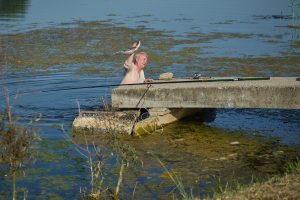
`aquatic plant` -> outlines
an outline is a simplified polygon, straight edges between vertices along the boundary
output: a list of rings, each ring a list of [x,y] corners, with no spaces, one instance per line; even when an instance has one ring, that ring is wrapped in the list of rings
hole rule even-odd
[[[80,192],[82,195],[82,199],[102,199],[108,196],[108,197],[112,196],[111,190],[108,189],[103,186],[103,177],[104,157],[102,153],[100,148],[95,145],[95,143],[93,143],[92,148],[91,150],[90,147],[87,142],[86,136],[84,134],[86,146],[87,147],[83,148],[77,145],[77,149],[80,154],[84,156],[87,160],[88,165],[86,166],[90,171],[90,175],[91,179],[90,184],[91,188],[89,192],[86,188],[80,188]]]
[[[213,198],[216,198],[221,197],[230,193],[236,192],[241,190],[249,185],[254,184],[254,182],[260,182],[253,177],[253,174],[250,183],[246,184],[242,184],[237,177],[233,174],[231,178],[228,180],[224,180],[219,176],[213,176],[213,178],[215,181],[215,183],[213,191]]]
[[[101,151],[101,148],[92,141],[93,145],[89,145],[86,138],[86,135],[84,134],[86,144],[84,148],[77,144],[76,143],[76,148],[78,152],[86,158],[88,166],[86,166],[90,171],[90,175],[91,179],[90,184],[90,190],[83,187],[79,189],[82,195],[82,199],[107,199],[105,198],[114,199],[119,199],[120,189],[122,184],[123,178],[125,172],[125,168],[129,166],[131,159],[137,159],[136,153],[134,149],[130,145],[122,144],[117,137],[112,137],[113,140],[109,140],[111,143],[111,147],[113,151],[110,155],[113,156],[115,155],[120,167],[119,168],[117,184],[114,189],[105,186],[103,182],[104,178],[104,161],[106,158],[106,153]]]
[[[92,140],[91,145],[88,140],[85,132],[83,131],[81,132],[84,138],[84,144],[77,142],[72,138],[71,139],[70,135],[65,131],[63,123],[61,129],[66,139],[74,144],[76,150],[80,155],[82,157],[86,160],[87,165],[83,166],[88,169],[90,173],[90,187],[82,186],[80,188],[81,199],[85,200],[89,199],[105,199],[113,196],[110,189],[105,187],[103,184],[104,177],[103,176],[103,171],[104,165],[105,155],[99,147]]]
[[[109,125],[114,123],[108,123],[107,127],[104,128],[107,130],[108,142],[109,146],[115,154],[118,162],[120,166],[119,170],[119,174],[117,184],[115,188],[114,197],[114,199],[119,199],[119,195],[120,189],[125,171],[125,167],[129,167],[130,163],[137,164],[137,163],[141,163],[142,165],[142,162],[137,155],[135,148],[130,145],[123,143],[119,134],[119,130],[117,130],[115,126],[109,126]],[[115,110],[108,106],[108,105],[103,99],[104,110],[107,111],[114,112]]]
[[[107,122],[103,128],[108,142],[106,146],[110,148],[110,153],[106,152],[98,145],[96,145],[96,141],[97,131],[88,131],[89,136],[88,137],[85,130],[80,132],[84,139],[84,145],[76,143],[73,139],[71,139],[67,133],[62,129],[68,139],[71,140],[79,154],[87,160],[87,164],[85,167],[89,169],[90,173],[90,189],[83,187],[80,188],[81,198],[84,199],[119,199],[121,186],[122,186],[123,179],[126,168],[133,164],[142,163],[139,159],[137,155],[136,150],[130,145],[122,142],[120,135],[120,130],[114,126],[114,110],[106,104],[103,99],[103,109],[104,113],[110,112],[110,115],[106,117]],[[109,157],[107,156],[111,156],[115,158],[118,164],[118,174],[117,183],[114,188],[107,187],[104,183],[105,165],[104,161]],[[80,113],[80,106],[78,101],[78,110]],[[79,134],[76,135],[80,138]]]
[[[173,170],[168,169],[161,160],[157,157],[153,155],[154,157],[165,171],[166,171],[170,179],[172,180],[180,194],[182,199],[185,200],[190,200],[195,199],[193,195],[192,190],[191,190],[190,194],[186,192],[185,187],[182,181],[176,174]]]
[[[25,127],[17,125],[17,119],[14,119],[12,113],[10,105],[9,97],[7,89],[3,89],[5,95],[6,107],[5,111],[0,115],[0,166],[7,170],[12,179],[12,199],[15,200],[17,195],[16,181],[18,174],[26,169],[26,166],[34,161],[36,152],[36,142],[38,141],[38,137],[35,130],[31,126]],[[34,119],[31,123],[34,121],[39,121]]]

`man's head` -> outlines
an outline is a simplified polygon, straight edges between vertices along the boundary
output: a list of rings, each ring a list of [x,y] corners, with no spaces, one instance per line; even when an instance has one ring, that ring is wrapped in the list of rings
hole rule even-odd
[[[135,53],[134,63],[138,68],[142,69],[147,65],[148,61],[148,55],[144,52],[140,52],[136,54]]]

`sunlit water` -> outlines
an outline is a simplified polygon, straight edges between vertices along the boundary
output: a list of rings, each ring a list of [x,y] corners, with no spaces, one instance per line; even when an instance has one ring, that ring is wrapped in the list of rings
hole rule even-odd
[[[27,170],[24,178],[20,177],[17,184],[19,188],[27,188],[29,199],[49,198],[71,199],[79,197],[79,186],[89,187],[89,171],[83,166],[87,163],[76,150],[74,145],[65,138],[61,126],[70,135],[72,121],[77,116],[79,107],[83,110],[95,110],[100,108],[104,99],[109,102],[112,87],[102,86],[118,84],[121,80],[123,72],[121,68],[124,57],[111,54],[126,48],[135,40],[142,40],[142,50],[149,53],[150,62],[146,70],[146,75],[156,79],[160,73],[171,71],[178,77],[192,76],[196,72],[211,76],[300,76],[299,39],[299,29],[291,29],[286,26],[292,23],[290,8],[287,1],[272,0],[258,1],[222,1],[218,0],[210,1],[138,1],[134,0],[126,1],[44,1],[40,0],[20,1],[0,1],[0,48],[1,58],[0,85],[9,89],[12,109],[20,123],[27,124],[32,118],[42,115],[41,120],[37,124],[42,140],[40,144],[39,155],[33,169]],[[284,164],[278,161],[276,166],[272,160],[276,152],[286,151],[286,157],[296,154],[284,145],[295,146],[300,145],[300,112],[295,110],[220,109],[214,122],[202,124],[197,121],[184,121],[164,128],[164,133],[151,135],[140,138],[126,138],[123,142],[128,142],[136,147],[144,163],[144,167],[128,168],[121,194],[125,199],[131,198],[134,190],[136,199],[171,198],[175,192],[174,185],[161,166],[151,156],[155,155],[161,159],[168,168],[174,170],[183,180],[188,192],[192,187],[195,196],[210,195],[215,181],[214,176],[219,176],[223,179],[229,179],[233,173],[243,182],[251,178],[250,174],[261,175],[272,174]],[[106,161],[105,183],[115,186],[118,169],[113,156]],[[0,184],[0,197],[8,197],[10,185],[6,172],[1,171]],[[234,147],[229,143],[239,141],[242,145]],[[1,92],[1,110],[4,110],[4,99]],[[283,18],[278,20],[272,16],[282,14]],[[272,159],[265,158],[271,151]],[[282,155],[278,160],[284,160]],[[257,160],[254,155],[259,155]]]

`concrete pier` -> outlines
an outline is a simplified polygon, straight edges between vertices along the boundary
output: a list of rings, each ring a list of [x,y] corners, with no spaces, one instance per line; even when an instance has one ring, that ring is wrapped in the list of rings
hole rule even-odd
[[[120,86],[112,90],[112,106],[119,108],[261,108],[284,109],[300,109],[300,81],[295,77],[274,77],[264,80],[247,80],[247,78],[220,78],[215,77],[206,80],[182,79],[173,79],[168,82],[163,82],[155,81],[149,84],[129,85]]]
[[[152,108],[148,110],[148,118],[141,120],[140,110],[109,111],[81,111],[78,117],[75,118],[72,125],[73,133],[89,132],[102,133],[111,133],[141,135],[154,132],[160,129],[166,125],[174,122],[186,117],[196,114],[210,118],[205,120],[213,120],[215,116],[213,110],[209,109],[200,109],[188,108],[182,109]],[[199,121],[205,121],[203,119],[199,119]]]

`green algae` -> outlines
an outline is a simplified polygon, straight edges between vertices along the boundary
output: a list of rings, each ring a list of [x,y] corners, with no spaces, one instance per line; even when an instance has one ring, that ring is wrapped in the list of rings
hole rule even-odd
[[[69,183],[74,179],[72,176],[64,176],[58,175],[60,176],[51,176],[43,177],[41,184],[41,187],[44,188],[51,188],[58,191],[64,191],[68,190],[72,187]]]
[[[255,34],[232,32],[233,33],[214,32],[207,34],[199,32],[188,32],[185,37],[176,37],[172,32],[148,29],[142,26],[134,28],[129,28],[121,26],[115,26],[109,21],[78,22],[74,22],[72,26],[63,28],[59,27],[35,30],[27,32],[0,36],[1,46],[4,57],[1,62],[5,66],[15,70],[33,71],[38,69],[47,70],[54,67],[58,67],[62,70],[66,70],[78,66],[83,66],[77,70],[77,74],[90,74],[95,73],[104,76],[108,74],[115,68],[120,67],[126,58],[122,56],[114,56],[113,53],[120,50],[128,48],[131,41],[138,40],[142,41],[141,51],[145,51],[149,54],[150,62],[148,70],[150,75],[158,74],[166,71],[165,68],[178,64],[187,66],[177,71],[186,72],[190,70],[205,71],[209,72],[213,75],[224,75],[235,74],[251,76],[260,75],[266,73],[274,73],[274,75],[287,74],[297,74],[299,66],[299,52],[284,51],[278,56],[256,56],[246,57],[236,56],[230,57],[216,56],[212,48],[213,44],[223,40],[230,42],[231,39],[262,39],[266,43],[285,43],[283,35],[277,35],[273,36],[261,34]],[[294,49],[298,49],[298,42],[296,41],[291,44]],[[219,67],[227,66],[226,70],[218,70]],[[209,57],[205,55],[213,55]],[[128,40],[121,39],[128,38]]]
[[[67,154],[63,155],[58,154],[53,152],[42,152],[44,153],[40,153],[38,156],[38,160],[39,159],[45,162],[52,163],[58,163],[62,161],[67,158]]]
[[[38,155],[38,159],[44,162],[53,163],[58,163],[68,158],[68,154],[66,150],[70,147],[71,143],[72,142],[66,141],[56,141],[42,140],[40,143],[40,149]]]
[[[296,48],[299,49],[300,47],[300,41],[294,41],[292,45],[294,47],[292,48]]]
[[[64,141],[66,140],[60,141],[54,141],[46,140],[44,139],[40,144],[42,148],[49,149],[62,149],[62,150],[66,149],[70,147],[71,143],[70,141]]]

